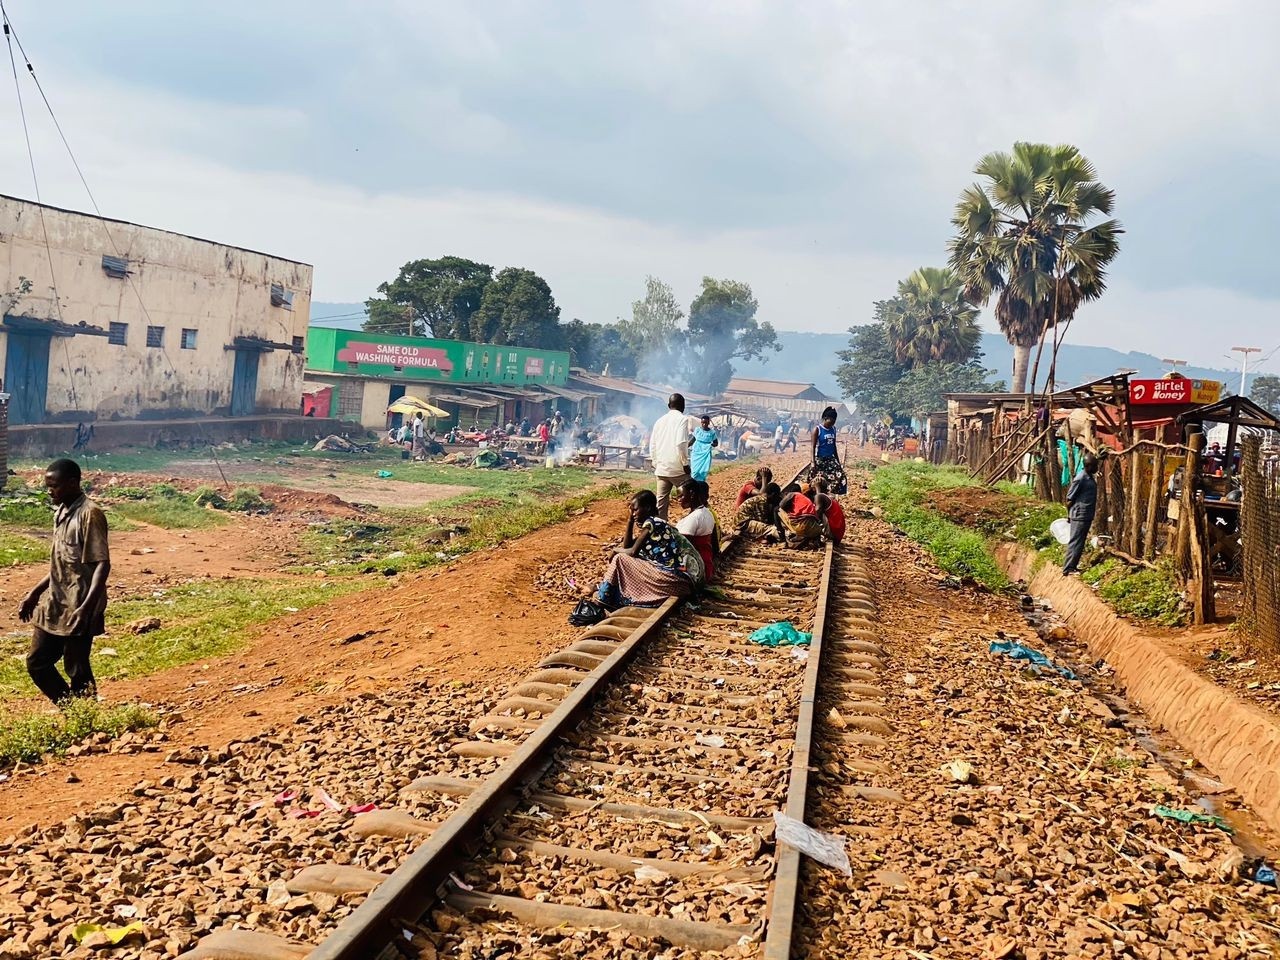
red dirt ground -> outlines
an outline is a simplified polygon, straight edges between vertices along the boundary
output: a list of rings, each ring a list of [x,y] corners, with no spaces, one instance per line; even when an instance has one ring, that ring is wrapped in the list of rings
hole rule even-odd
[[[142,679],[103,683],[101,694],[110,701],[134,699],[174,707],[181,716],[167,728],[168,741],[159,752],[107,752],[24,768],[0,786],[0,835],[34,823],[55,823],[82,807],[133,789],[140,781],[157,777],[167,751],[193,745],[220,746],[369,690],[384,690],[409,680],[438,675],[441,682],[476,679],[494,684],[516,679],[542,656],[563,646],[574,631],[566,622],[569,604],[535,589],[540,567],[595,549],[622,535],[627,509],[621,500],[594,504],[577,517],[497,548],[477,553],[445,569],[404,574],[357,593],[270,623],[241,653],[186,665]],[[712,478],[718,488],[735,489],[755,472],[755,462],[718,473]],[[262,562],[272,556],[272,546],[255,546],[251,554]],[[247,538],[235,537],[225,563]],[[800,459],[782,458],[794,471]]]

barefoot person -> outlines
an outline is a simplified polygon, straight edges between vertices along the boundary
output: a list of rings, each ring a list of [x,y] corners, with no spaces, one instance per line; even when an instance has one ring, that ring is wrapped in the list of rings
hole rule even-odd
[[[93,696],[96,691],[89,660],[93,637],[104,633],[104,616],[107,600],[107,580],[110,570],[107,521],[102,510],[85,496],[81,488],[81,469],[75,461],[60,458],[48,466],[43,479],[52,504],[56,507],[49,574],[32,589],[19,608],[20,620],[33,623],[33,641],[26,659],[27,670],[36,686],[56,704],[71,696]],[[57,671],[58,660],[63,660],[68,680]]]
[[[772,470],[768,467],[760,467],[757,471],[755,478],[742,486],[738,494],[736,502],[735,509],[741,508],[747,499],[761,493],[773,480]]]
[[[778,514],[778,505],[782,496],[781,488],[774,482],[767,482],[759,493],[746,499],[737,510],[736,521],[743,535],[756,539],[763,538],[781,541],[785,535]]]
[[[820,543],[822,535],[822,525],[816,503],[803,493],[797,491],[786,493],[782,496],[778,509],[779,519],[785,530],[785,539],[788,546],[795,549],[807,549],[817,547]]]
[[[657,500],[653,491],[641,490],[631,498],[629,517],[623,544],[617,548],[596,593],[596,598],[605,608],[614,609],[631,605],[656,605],[671,597],[686,598],[705,582],[703,562],[696,548],[667,521],[657,516]]]

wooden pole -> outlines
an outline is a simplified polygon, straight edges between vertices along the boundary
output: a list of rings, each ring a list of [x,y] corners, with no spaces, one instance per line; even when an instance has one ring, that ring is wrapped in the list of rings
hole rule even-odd
[[[1111,501],[1112,522],[1111,526],[1113,542],[1116,546],[1121,546],[1125,528],[1125,520],[1128,504],[1125,495],[1121,458],[1119,456],[1112,458],[1108,458],[1108,490]]]
[[[1131,508],[1128,512],[1125,534],[1125,551],[1136,556],[1141,555],[1140,542],[1140,531],[1143,509],[1143,501],[1141,497],[1143,468],[1141,452],[1135,449],[1127,456],[1130,473],[1127,502]]]
[[[1100,533],[1108,537],[1112,536],[1110,513],[1109,476],[1108,461],[1103,458],[1096,476],[1098,500],[1097,507],[1097,517],[1095,525]]]
[[[1159,506],[1164,494],[1165,451],[1161,447],[1155,450],[1152,474],[1149,483],[1149,493],[1146,514],[1145,548],[1142,555],[1149,561],[1154,560],[1158,547],[1160,526],[1159,521]]]
[[[1206,443],[1206,436],[1198,431],[1189,435],[1187,443],[1188,448],[1184,461],[1177,536],[1175,555],[1178,568],[1185,580],[1190,575],[1190,544],[1195,492],[1199,484],[1199,471],[1200,459]]]

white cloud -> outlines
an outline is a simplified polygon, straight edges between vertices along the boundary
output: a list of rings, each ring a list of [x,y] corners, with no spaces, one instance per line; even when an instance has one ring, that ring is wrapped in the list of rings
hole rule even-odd
[[[408,258],[452,253],[544,273],[568,316],[603,321],[627,312],[647,272],[666,278],[687,303],[704,273],[750,280],[766,318],[789,329],[838,330],[869,318],[871,306],[915,266],[943,261],[951,207],[978,155],[1022,138],[1076,141],[1120,192],[1120,213],[1202,168],[1245,150],[1265,159],[1280,156],[1280,89],[1270,47],[1280,30],[1280,9],[1261,0],[1085,2],[1054,8],[1012,0],[918,4],[840,0],[791,5],[722,0],[712,3],[433,5],[388,0],[382,4],[224,5],[200,13],[248,36],[274,30],[289,47],[276,85],[244,82],[244,58],[229,46],[224,71],[203,80],[147,58],[203,36],[173,19],[171,5],[122,9],[83,4],[65,31],[46,4],[12,10],[52,97],[106,214],[314,261],[317,300],[361,300]],[[1221,339],[1267,340],[1280,302],[1212,287],[1192,274],[1150,269],[1160,241],[1134,223],[1103,302],[1085,307],[1071,333],[1075,341],[1157,351],[1172,338],[1208,363],[1221,353]],[[28,99],[47,202],[85,209],[87,202],[32,93]],[[122,17],[136,21],[140,54],[77,56],[77,47]],[[0,144],[0,175],[7,191],[30,195],[24,144],[12,135]],[[1221,184],[1169,200],[1210,211]],[[17,131],[13,98],[0,95],[0,124]],[[1226,224],[1223,238],[1256,246],[1270,237],[1232,237]]]

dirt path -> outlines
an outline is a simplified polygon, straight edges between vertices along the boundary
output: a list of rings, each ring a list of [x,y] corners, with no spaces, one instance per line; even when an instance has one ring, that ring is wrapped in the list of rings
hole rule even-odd
[[[446,569],[402,575],[360,592],[269,624],[241,654],[190,664],[142,679],[103,683],[102,695],[109,700],[140,699],[178,712],[164,731],[167,741],[114,744],[90,754],[19,771],[0,787],[0,835],[33,823],[51,823],[158,776],[165,754],[192,745],[218,746],[332,707],[364,692],[382,692],[422,679],[499,683],[526,672],[541,656],[560,647],[573,632],[566,622],[567,601],[538,587],[544,571],[572,561],[582,581],[600,573],[608,541],[620,537],[626,518],[625,502],[596,503],[576,517],[498,548],[471,555]],[[731,467],[712,476],[714,487],[726,495],[755,473],[756,463]],[[801,458],[782,458],[778,470],[798,468]]]

